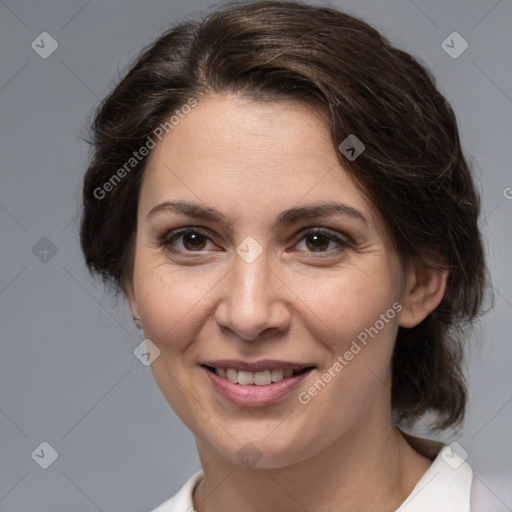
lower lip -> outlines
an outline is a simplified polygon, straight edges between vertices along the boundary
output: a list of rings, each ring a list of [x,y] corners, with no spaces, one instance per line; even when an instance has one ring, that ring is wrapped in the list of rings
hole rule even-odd
[[[282,379],[281,381],[267,385],[260,386],[256,385],[247,385],[233,384],[226,379],[219,376],[213,372],[202,366],[202,370],[207,374],[217,391],[229,401],[236,405],[248,407],[259,407],[269,405],[278,401],[287,395],[299,386],[304,379],[311,373],[312,369],[303,372],[294,376]]]

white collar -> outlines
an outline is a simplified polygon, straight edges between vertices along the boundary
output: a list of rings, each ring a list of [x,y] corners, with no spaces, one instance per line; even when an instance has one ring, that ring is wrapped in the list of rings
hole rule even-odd
[[[457,455],[450,446],[444,446],[429,468],[420,479],[404,502],[396,512],[432,512],[433,510],[441,512],[470,512],[470,501],[473,471],[469,464]]]

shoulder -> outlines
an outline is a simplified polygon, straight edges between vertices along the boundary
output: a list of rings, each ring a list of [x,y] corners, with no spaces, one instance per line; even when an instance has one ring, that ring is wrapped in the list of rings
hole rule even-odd
[[[150,512],[192,512],[194,511],[192,498],[194,489],[203,476],[203,471],[201,470],[193,475],[187,480],[176,494],[153,510]]]

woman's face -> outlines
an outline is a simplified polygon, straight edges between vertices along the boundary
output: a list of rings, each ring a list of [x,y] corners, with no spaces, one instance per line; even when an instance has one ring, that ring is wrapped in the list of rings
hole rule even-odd
[[[309,458],[336,441],[374,425],[390,423],[390,361],[401,314],[402,268],[397,254],[393,251],[381,217],[351,180],[338,160],[327,120],[309,106],[291,102],[261,103],[233,97],[217,96],[202,101],[178,122],[151,153],[140,193],[133,284],[128,294],[132,311],[140,316],[144,334],[161,352],[150,366],[157,383],[168,402],[201,443],[222,458],[237,464],[247,463],[244,454],[260,458],[259,467],[281,467]],[[234,383],[202,366],[207,363],[235,369],[257,369],[259,374],[228,372],[232,380],[256,379],[263,386]],[[298,376],[280,379],[289,367],[311,368]],[[328,204],[340,207],[321,209]],[[182,209],[167,204],[179,203]]]

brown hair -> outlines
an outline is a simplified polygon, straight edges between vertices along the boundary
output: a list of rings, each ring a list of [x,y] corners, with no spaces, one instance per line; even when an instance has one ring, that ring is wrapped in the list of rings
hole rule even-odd
[[[100,199],[97,193],[133,155],[133,151],[145,144],[157,126],[191,98],[201,99],[215,93],[232,93],[259,100],[293,99],[311,102],[328,115],[331,123],[333,144],[337,145],[352,133],[365,144],[365,151],[354,161],[337,152],[347,172],[381,213],[404,263],[416,259],[436,268],[449,270],[446,292],[440,306],[415,328],[399,328],[393,359],[392,408],[399,422],[413,422],[427,412],[436,413],[435,429],[460,425],[465,411],[466,389],[463,371],[463,348],[468,328],[480,311],[487,281],[481,237],[478,227],[480,201],[461,147],[455,115],[444,96],[436,89],[434,76],[411,55],[391,45],[387,39],[361,19],[333,9],[315,7],[296,2],[268,1],[233,5],[207,15],[203,20],[184,22],[169,29],[137,57],[122,79],[97,108],[91,123],[92,157],[84,179],[80,243],[89,269],[122,291],[132,275],[138,196],[147,156],[137,162],[125,177]]]

